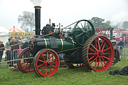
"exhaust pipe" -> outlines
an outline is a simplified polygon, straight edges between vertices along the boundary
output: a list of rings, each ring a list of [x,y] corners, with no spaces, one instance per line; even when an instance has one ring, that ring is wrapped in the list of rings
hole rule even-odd
[[[41,15],[40,17],[41,11],[41,6],[37,6],[33,7],[35,8],[35,35],[40,35],[40,30],[41,32],[40,27],[40,25],[41,21],[40,23]]]

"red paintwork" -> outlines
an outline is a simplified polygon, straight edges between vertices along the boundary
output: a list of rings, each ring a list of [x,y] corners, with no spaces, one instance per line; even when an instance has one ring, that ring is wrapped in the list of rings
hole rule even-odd
[[[25,60],[19,60],[18,63],[19,61],[19,66],[20,70],[21,70],[26,73],[34,72],[34,71],[33,67],[32,62],[31,62],[27,59],[23,59]],[[30,57],[30,55],[29,48],[24,50],[23,50],[20,55],[20,59],[25,58],[24,56],[26,56]],[[28,55],[28,53],[29,53],[29,54]]]
[[[62,34],[60,32],[59,37],[62,38]]]
[[[47,77],[48,75],[48,77],[54,75],[57,71],[59,67],[59,58],[57,54],[52,50],[48,49],[41,51],[37,57],[36,60],[36,67],[34,68],[39,75],[43,77]],[[41,62],[39,65],[38,62]],[[49,63],[51,64],[48,64]]]
[[[91,42],[89,46],[88,53],[88,61],[91,68],[96,71],[104,71],[108,69],[111,65],[113,61],[114,55],[114,51],[113,46],[108,38],[107,38],[103,36],[98,36],[94,38]],[[102,42],[99,42],[99,40],[102,40]]]

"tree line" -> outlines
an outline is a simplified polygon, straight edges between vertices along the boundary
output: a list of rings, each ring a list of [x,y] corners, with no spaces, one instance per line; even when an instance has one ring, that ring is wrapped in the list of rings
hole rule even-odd
[[[30,12],[26,11],[24,11],[23,14],[18,16],[18,23],[21,23],[21,29],[25,30],[26,32],[31,31],[32,31],[35,26],[35,13]],[[128,21],[121,22],[115,25],[111,26],[111,24],[112,22],[108,20],[109,21],[104,21],[106,20],[98,17],[92,17],[90,20],[94,26],[94,28],[107,28],[122,29],[128,29]]]

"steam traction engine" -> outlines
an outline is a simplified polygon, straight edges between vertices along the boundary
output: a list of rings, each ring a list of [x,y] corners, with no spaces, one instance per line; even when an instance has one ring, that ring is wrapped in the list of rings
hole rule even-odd
[[[45,36],[41,36],[40,33],[40,29],[38,29],[40,26],[41,25],[36,26],[36,31],[38,36],[31,39],[29,43],[29,48],[25,48],[21,53],[20,52],[19,59],[26,58],[26,59],[22,60],[18,60],[18,67],[20,71],[26,73],[33,72],[35,71],[37,75],[42,76],[40,77],[50,76],[54,75],[57,71],[59,67],[59,59],[58,55],[59,53],[63,53],[64,55],[64,59],[68,66],[71,68],[87,67],[89,69],[96,71],[104,71],[108,69],[111,65],[113,61],[114,55],[114,50],[112,45],[109,39],[104,36],[99,36],[95,35],[95,31],[93,26],[91,22],[87,20],[80,20],[64,28],[63,31],[60,28],[59,31],[54,32]],[[40,9],[40,7],[35,7],[36,9],[34,10],[39,11]],[[39,20],[34,23],[38,22],[36,25],[40,23],[40,20]],[[28,59],[27,58],[31,58],[29,57],[33,57],[32,59]],[[35,14],[36,16],[38,15],[39,16],[41,15]]]

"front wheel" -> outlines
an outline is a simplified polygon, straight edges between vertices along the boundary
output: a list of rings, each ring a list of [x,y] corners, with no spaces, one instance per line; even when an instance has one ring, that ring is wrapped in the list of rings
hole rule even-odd
[[[41,77],[46,77],[49,76],[47,77],[54,75],[57,71],[59,67],[59,58],[56,52],[50,49],[42,49],[44,50],[40,50],[36,55],[34,58],[34,69],[37,75]]]

